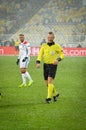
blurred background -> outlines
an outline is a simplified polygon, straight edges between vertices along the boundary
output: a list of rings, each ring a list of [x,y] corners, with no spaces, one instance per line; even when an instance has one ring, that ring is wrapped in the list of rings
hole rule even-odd
[[[14,45],[18,44],[18,35],[21,33],[25,34],[26,39],[31,43],[31,46],[40,46],[43,40],[46,40],[46,36],[49,31],[53,31],[54,32],[56,37],[55,40],[57,42],[63,47],[86,47],[86,0],[12,0],[0,0],[0,46],[16,46]]]

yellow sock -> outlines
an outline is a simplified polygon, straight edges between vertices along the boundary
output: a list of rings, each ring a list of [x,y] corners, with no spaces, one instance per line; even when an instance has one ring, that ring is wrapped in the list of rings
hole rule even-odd
[[[48,94],[47,98],[51,98],[53,93],[53,88],[54,88],[53,84],[48,84]]]
[[[53,86],[53,96],[56,96],[57,93],[54,85]]]

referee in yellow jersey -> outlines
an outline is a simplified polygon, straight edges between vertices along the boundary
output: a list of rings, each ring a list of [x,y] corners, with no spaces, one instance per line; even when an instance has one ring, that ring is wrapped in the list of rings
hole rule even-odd
[[[43,57],[44,61],[43,69],[44,71],[44,77],[46,84],[48,88],[48,92],[46,100],[46,103],[50,103],[53,95],[53,100],[56,101],[57,101],[57,99],[59,95],[59,93],[57,93],[55,87],[53,83],[54,78],[55,78],[57,67],[60,61],[64,58],[64,54],[62,49],[59,44],[55,43],[54,40],[55,37],[53,32],[49,32],[47,37],[48,41],[48,42],[42,45],[36,62],[36,67],[39,68],[40,68],[40,63]]]

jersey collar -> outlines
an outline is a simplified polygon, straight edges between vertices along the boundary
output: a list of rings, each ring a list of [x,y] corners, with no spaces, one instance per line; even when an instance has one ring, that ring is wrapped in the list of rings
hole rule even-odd
[[[53,43],[47,43],[48,46],[51,46],[55,44],[55,42],[51,42]]]
[[[25,41],[20,43],[21,44],[22,43],[23,44],[27,44],[29,42]]]

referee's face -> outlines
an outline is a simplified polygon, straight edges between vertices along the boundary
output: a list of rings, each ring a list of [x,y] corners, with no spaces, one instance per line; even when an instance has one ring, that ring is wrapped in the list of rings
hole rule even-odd
[[[21,42],[24,42],[24,36],[21,36],[19,37]]]
[[[49,43],[52,43],[54,39],[54,34],[48,34],[47,38]]]

